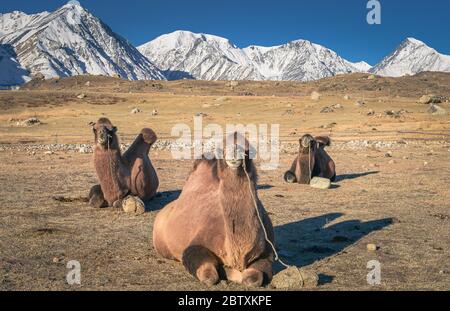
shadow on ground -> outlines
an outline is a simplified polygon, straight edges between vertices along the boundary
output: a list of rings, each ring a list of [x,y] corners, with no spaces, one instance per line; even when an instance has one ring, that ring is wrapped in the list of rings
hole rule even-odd
[[[175,200],[180,196],[181,192],[181,190],[174,190],[170,191],[158,192],[156,196],[152,199],[146,202],[145,201],[146,208],[146,212],[155,211],[161,210],[164,207],[168,204]]]
[[[363,222],[359,220],[348,220],[333,224],[328,227],[328,223],[332,222],[342,216],[342,213],[330,213],[320,216],[302,220],[275,227],[275,233],[277,249],[280,256],[286,263],[300,267],[306,266],[340,252],[347,247],[355,243],[362,238],[374,231],[380,230],[388,226],[393,223],[391,218]],[[274,268],[278,271],[282,270],[281,265],[276,264]]]
[[[350,180],[362,177],[379,173],[379,171],[369,171],[371,172],[358,173],[346,174],[338,175],[336,178],[335,182],[339,182],[345,180]]]

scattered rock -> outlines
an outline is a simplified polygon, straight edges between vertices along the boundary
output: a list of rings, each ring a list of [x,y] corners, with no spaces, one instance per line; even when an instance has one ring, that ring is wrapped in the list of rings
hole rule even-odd
[[[445,96],[436,95],[432,94],[428,94],[430,95],[424,95],[417,101],[421,104],[437,104],[445,102],[448,100]]]
[[[34,117],[32,118],[30,118],[22,122],[21,123],[22,126],[27,126],[27,127],[36,125],[40,125],[41,123],[41,122],[38,118]]]
[[[229,84],[230,87],[235,87],[239,86],[239,82],[237,81],[230,81]]]
[[[152,116],[157,116],[159,113],[157,109],[153,109],[152,114]]]
[[[211,108],[212,105],[207,103],[206,103],[202,105],[202,108]]]
[[[319,112],[322,113],[330,113],[334,112],[334,109],[331,107],[327,107],[329,106],[325,107]]]
[[[377,77],[374,75],[370,75],[366,78],[369,80],[373,80]]]
[[[133,213],[138,215],[141,214],[145,213],[145,205],[141,199],[135,196],[129,196],[122,200],[122,209],[127,213]]]
[[[320,128],[326,129],[330,129],[336,126],[338,124],[335,122],[331,122],[333,123],[330,123],[326,125],[322,125]]]
[[[44,155],[52,155],[55,153],[52,151],[48,151],[44,152]]]
[[[371,109],[367,112],[367,116],[374,116],[375,115],[375,111]]]
[[[288,110],[287,110],[284,112],[283,112],[282,116],[289,115],[294,115],[294,111],[290,109]]]
[[[208,115],[208,114],[201,112],[200,113],[196,113],[195,116],[198,117],[207,117]]]
[[[342,105],[338,103],[339,104],[335,104],[331,106],[331,108],[336,109],[343,109],[344,108],[343,105]]]
[[[143,112],[138,108],[134,108],[133,110],[132,108],[131,114],[135,114]]]
[[[362,107],[363,107],[367,104],[363,101],[361,100],[358,100],[355,104],[356,106],[361,108]]]
[[[443,108],[435,104],[430,104],[428,110],[426,111],[430,114],[435,115],[446,115],[447,113],[447,111]]]
[[[348,95],[346,95],[342,98],[344,98],[344,100],[349,100],[352,98]]]
[[[329,189],[331,186],[331,182],[329,179],[325,178],[317,177],[313,177],[310,182],[310,186],[313,188],[320,189]]]
[[[59,263],[60,261],[61,260],[57,257],[54,257],[52,260],[53,263]]]
[[[80,93],[77,97],[78,99],[82,99],[86,98],[86,96],[83,92],[81,95]]]
[[[367,250],[370,251],[376,251],[380,248],[375,244],[367,244]]]
[[[385,155],[385,157],[390,158],[392,158],[392,152],[387,152]]]
[[[90,87],[90,81],[87,81],[85,84],[86,87]]]
[[[316,101],[321,99],[321,94],[315,91],[314,90],[311,94],[311,100],[315,100]]]
[[[230,99],[226,97],[221,96],[223,97],[219,97],[214,100],[220,102],[228,101]]]
[[[88,148],[84,146],[83,146],[79,148],[78,152],[84,154],[86,154],[90,152]]]
[[[271,283],[272,286],[277,289],[291,289],[310,288],[314,288],[318,286],[319,278],[316,272],[310,270],[304,269],[300,269],[293,266],[281,271],[274,276]]]
[[[395,164],[395,160],[391,160],[387,163],[391,164]]]
[[[408,111],[404,109],[402,109],[397,111],[391,110],[386,110],[384,113],[385,116],[396,118],[400,118],[403,114],[408,113]]]

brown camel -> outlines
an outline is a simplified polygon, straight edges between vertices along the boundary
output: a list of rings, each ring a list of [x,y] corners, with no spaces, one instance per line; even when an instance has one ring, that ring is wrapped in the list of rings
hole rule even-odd
[[[226,160],[216,158],[209,160],[205,158],[196,161],[179,198],[166,206],[156,217],[153,232],[153,244],[158,253],[167,258],[180,261],[190,273],[208,286],[216,284],[221,277],[247,286],[258,287],[271,280],[272,276],[273,251],[266,238],[273,243],[274,237],[272,224],[257,196],[256,186],[257,182],[257,173],[252,161],[249,157],[249,145],[246,140],[245,147],[239,149],[245,152],[245,157],[230,157]],[[238,134],[234,134],[234,148],[239,148],[236,143]],[[264,225],[263,228],[254,204],[257,205],[260,217]]]
[[[153,197],[156,193],[159,183],[156,172],[148,156],[151,146],[157,139],[156,135],[152,130],[147,128],[142,130],[128,150],[122,156],[117,135],[117,127],[113,126],[109,119],[105,118],[100,118],[93,126],[93,131],[95,136],[94,157],[94,165],[100,184],[92,187],[89,196],[91,205],[95,207],[101,207],[112,206],[130,194],[139,198],[144,201]]]
[[[331,181],[335,181],[336,177],[335,164],[334,162],[325,150],[325,147],[329,146],[331,142],[330,137],[314,137],[306,133],[299,141],[300,146],[298,155],[294,161],[290,170],[285,173],[284,178],[286,182],[292,183],[309,184],[313,177],[321,177],[330,179]]]

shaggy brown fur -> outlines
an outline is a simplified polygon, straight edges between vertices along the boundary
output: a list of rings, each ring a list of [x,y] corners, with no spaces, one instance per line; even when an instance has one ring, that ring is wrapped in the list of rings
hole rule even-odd
[[[143,200],[147,200],[153,197],[156,193],[159,183],[156,172],[148,156],[151,145],[156,141],[156,134],[150,129],[143,129],[130,147],[123,156],[121,155],[118,138],[116,134],[117,130],[107,118],[101,118],[93,125],[93,129],[95,137],[94,156],[94,165],[100,184],[93,187],[89,196],[91,205],[98,207],[113,206],[116,201],[119,201],[129,194],[137,196]]]
[[[218,159],[209,160],[203,159],[195,162],[194,169],[189,176],[179,198],[165,207],[156,217],[153,233],[153,241],[155,249],[163,256],[170,259],[181,261],[188,271],[202,282],[208,285],[216,284],[219,280],[219,272],[224,272],[224,276],[229,280],[249,286],[260,286],[272,278],[273,251],[265,239],[263,228],[258,219],[249,186],[254,195],[269,238],[273,243],[274,237],[272,224],[257,196],[256,187],[257,179],[256,170],[249,156],[248,148],[245,148],[245,159],[232,159],[228,160]],[[245,168],[251,179],[250,185],[244,170]]]
[[[331,181],[335,181],[336,177],[335,166],[334,162],[324,149],[332,143],[329,137],[313,137],[308,134],[302,137],[299,141],[300,146],[299,149],[299,153],[292,165],[290,170],[285,173],[284,178],[286,182],[292,183],[309,184],[313,177],[321,177],[331,179]]]

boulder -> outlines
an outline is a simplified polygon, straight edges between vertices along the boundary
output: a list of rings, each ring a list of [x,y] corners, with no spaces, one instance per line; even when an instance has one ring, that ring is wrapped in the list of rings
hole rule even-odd
[[[331,182],[329,179],[325,178],[317,177],[313,177],[310,182],[310,186],[313,188],[320,189],[327,189],[331,188]]]

